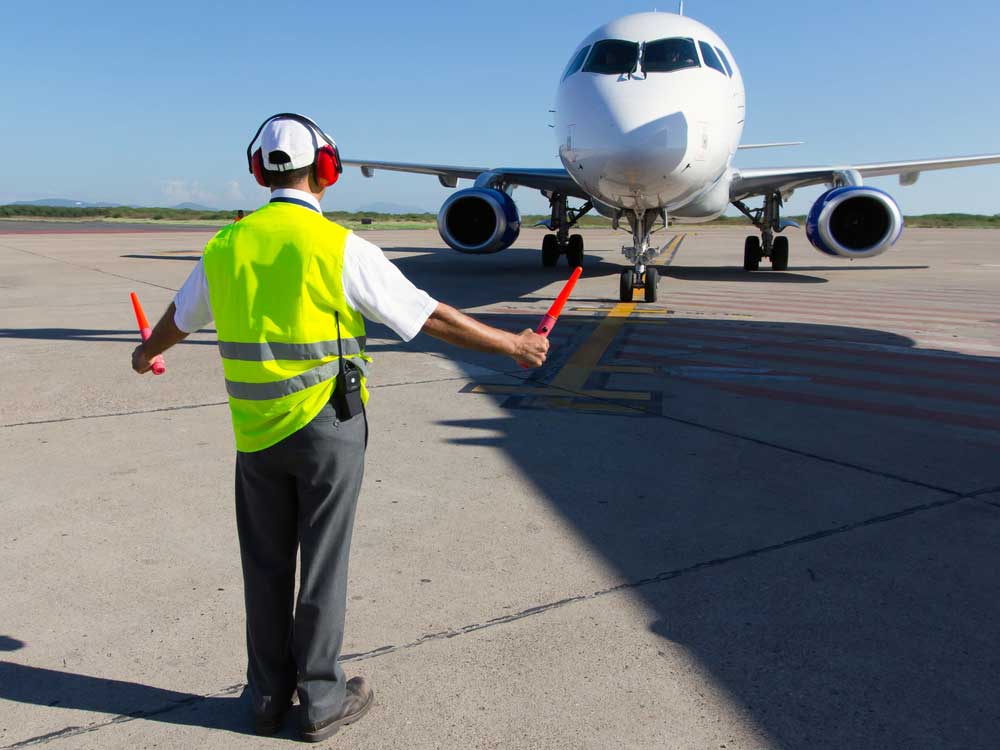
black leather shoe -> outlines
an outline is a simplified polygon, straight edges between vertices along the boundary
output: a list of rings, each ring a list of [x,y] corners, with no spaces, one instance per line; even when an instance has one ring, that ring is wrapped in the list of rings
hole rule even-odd
[[[308,742],[321,742],[334,734],[343,726],[350,725],[363,717],[371,707],[374,701],[374,694],[364,677],[353,677],[347,682],[345,698],[340,710],[335,714],[318,722],[302,725],[302,738]]]
[[[295,692],[292,697],[281,711],[276,714],[269,716],[254,713],[254,730],[257,735],[266,736],[270,736],[275,734],[281,730],[288,713],[292,706],[297,702]]]
[[[286,717],[287,711],[281,713],[271,717],[254,715],[254,728],[255,734],[262,736],[270,736],[275,734],[281,730]]]

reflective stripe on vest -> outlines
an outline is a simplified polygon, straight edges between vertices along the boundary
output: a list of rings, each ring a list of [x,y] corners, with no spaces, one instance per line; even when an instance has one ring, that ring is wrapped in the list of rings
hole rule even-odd
[[[274,342],[248,343],[218,341],[221,356],[226,359],[259,362],[277,360],[316,360],[339,355],[338,341],[335,339],[321,342],[298,344]],[[363,354],[366,341],[366,337],[354,338],[342,337],[340,344],[344,356]]]
[[[339,359],[335,359],[291,378],[277,381],[258,383],[243,382],[226,379],[227,392],[231,397],[244,400],[262,401],[275,399],[290,395],[335,377],[339,371]],[[344,357],[361,371],[363,376],[367,378],[367,363],[359,357]]]

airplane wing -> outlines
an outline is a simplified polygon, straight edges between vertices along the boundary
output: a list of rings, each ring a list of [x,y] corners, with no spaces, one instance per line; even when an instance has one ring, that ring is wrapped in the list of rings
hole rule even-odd
[[[913,185],[921,172],[1000,163],[1000,154],[908,161],[889,162],[855,165],[818,167],[741,169],[734,170],[730,191],[731,200],[740,200],[777,191],[785,193],[800,187],[825,183],[832,184],[839,174],[857,172],[863,177],[873,177],[899,175],[901,185]]]
[[[455,187],[458,179],[476,180],[481,174],[488,173],[499,176],[506,183],[574,197],[586,200],[590,197],[575,183],[563,168],[497,168],[374,161],[343,159],[342,165],[359,167],[365,177],[373,177],[377,170],[393,171],[432,175],[437,176],[441,184],[446,187]]]

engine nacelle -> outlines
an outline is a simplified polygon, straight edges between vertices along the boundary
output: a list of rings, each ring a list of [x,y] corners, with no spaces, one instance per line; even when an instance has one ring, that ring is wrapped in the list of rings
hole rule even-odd
[[[813,205],[808,215],[806,231],[809,240],[819,251],[832,256],[854,258],[864,258],[879,255],[896,243],[903,231],[903,219],[898,206],[890,195],[879,189],[863,186],[845,186],[826,191]]]
[[[520,231],[521,224],[517,207],[509,195],[502,191],[490,188],[474,187],[459,191],[450,196],[441,207],[437,219],[438,229],[441,237],[450,247],[460,252],[472,254],[483,254],[494,253],[507,248],[516,241]]]

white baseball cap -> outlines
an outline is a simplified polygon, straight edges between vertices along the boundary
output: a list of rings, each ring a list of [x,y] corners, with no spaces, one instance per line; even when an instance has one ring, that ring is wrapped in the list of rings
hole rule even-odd
[[[271,171],[288,171],[298,169],[312,165],[315,159],[316,150],[322,145],[326,145],[325,141],[307,125],[297,120],[280,118],[272,120],[266,124],[260,136],[261,150],[264,169]]]

